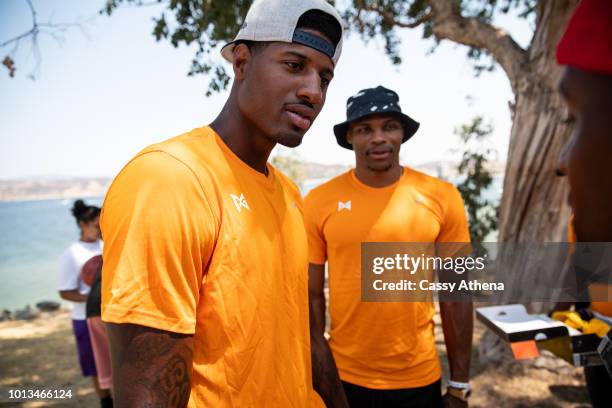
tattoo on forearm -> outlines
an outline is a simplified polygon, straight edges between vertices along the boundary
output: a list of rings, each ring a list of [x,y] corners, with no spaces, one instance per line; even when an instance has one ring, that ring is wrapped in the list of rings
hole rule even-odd
[[[166,339],[158,336],[148,336],[146,335],[135,338],[131,349],[134,354],[133,359],[133,363],[136,368],[144,370],[150,367],[152,361],[161,358],[166,357],[172,352],[173,344]]]
[[[122,378],[124,388],[122,395],[128,404],[125,406],[132,406],[156,408],[185,407],[189,399],[191,388],[192,357],[193,345],[189,336],[176,334],[149,328],[138,327],[131,332],[124,332],[124,345],[119,356],[120,365],[125,367],[126,378]]]
[[[149,400],[142,406],[160,408],[183,407],[187,405],[188,399],[190,392],[190,379],[188,373],[188,367],[185,359],[178,355],[174,355],[163,369],[155,376],[149,379],[142,379],[136,383],[144,387],[148,390]]]

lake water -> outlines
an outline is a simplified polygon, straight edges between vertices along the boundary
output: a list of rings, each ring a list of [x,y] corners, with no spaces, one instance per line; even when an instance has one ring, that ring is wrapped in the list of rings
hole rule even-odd
[[[0,276],[2,280],[0,287],[0,309],[14,310],[29,304],[33,307],[40,300],[60,300],[57,290],[58,276],[58,260],[63,251],[73,242],[79,238],[79,231],[74,218],[70,212],[74,199],[58,199],[52,200],[0,202]],[[86,203],[94,205],[101,205],[102,197],[85,199]]]
[[[55,200],[0,202],[0,276],[2,280],[0,287],[0,310],[5,309],[13,310],[29,304],[33,307],[40,300],[60,300],[57,290],[58,272],[58,260],[63,251],[79,237],[78,227],[70,212],[74,199],[56,199]],[[502,180],[496,178],[494,184],[486,193],[488,199],[498,200],[501,195]],[[302,191],[304,195],[312,188],[322,183],[323,179],[305,181]],[[88,204],[101,205],[102,197],[84,198]]]

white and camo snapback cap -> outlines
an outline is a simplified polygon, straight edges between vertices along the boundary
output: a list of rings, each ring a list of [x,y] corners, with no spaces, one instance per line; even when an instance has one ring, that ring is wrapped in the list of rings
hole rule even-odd
[[[342,46],[344,28],[342,20],[336,9],[325,0],[255,0],[249,10],[243,24],[234,40],[223,47],[220,54],[227,60],[232,62],[233,58],[232,52],[236,42],[240,40],[253,41],[277,41],[291,43],[297,43],[311,47],[329,56],[335,65],[340,57]],[[319,10],[335,18],[339,23],[341,30],[340,40],[336,46],[319,37],[302,30],[296,30],[296,26],[300,17],[309,10]]]

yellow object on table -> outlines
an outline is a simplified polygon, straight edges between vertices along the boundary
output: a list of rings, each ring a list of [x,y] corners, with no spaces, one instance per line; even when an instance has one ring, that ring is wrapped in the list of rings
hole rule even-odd
[[[611,328],[606,322],[596,318],[589,320],[583,320],[577,312],[573,311],[557,311],[552,314],[552,319],[560,321],[569,326],[580,331],[584,334],[595,334],[601,338],[605,336]]]

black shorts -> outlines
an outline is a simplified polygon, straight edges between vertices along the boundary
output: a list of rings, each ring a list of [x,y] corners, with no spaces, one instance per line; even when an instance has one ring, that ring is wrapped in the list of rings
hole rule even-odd
[[[441,392],[441,381],[439,380],[425,387],[387,390],[370,389],[342,381],[345,393],[351,408],[442,408],[443,404]]]

